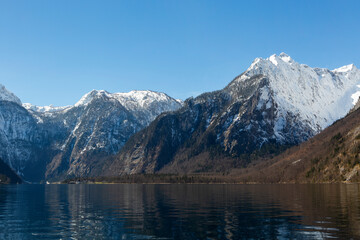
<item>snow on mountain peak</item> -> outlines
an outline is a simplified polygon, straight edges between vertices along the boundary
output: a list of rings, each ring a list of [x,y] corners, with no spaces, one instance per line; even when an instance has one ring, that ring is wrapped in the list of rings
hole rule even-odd
[[[183,105],[176,100],[163,93],[146,90],[142,91],[135,90],[127,93],[114,93],[113,96],[115,98],[127,109],[131,111],[136,111],[140,110],[147,111],[152,108],[156,108],[156,115],[162,112],[166,111],[175,110]]]
[[[21,100],[16,96],[5,88],[1,83],[0,85],[0,101],[7,101],[14,102],[20,105],[21,105]]]
[[[257,66],[258,62],[259,62],[264,59],[259,58],[256,58],[252,63],[249,68],[250,69],[255,68],[253,67]]]
[[[282,52],[283,53],[280,53],[279,57],[285,62],[289,63],[293,62],[292,58],[288,55],[286,53]]]
[[[270,62],[277,66],[278,65],[277,56],[275,54],[271,56],[267,59],[270,61]]]
[[[290,56],[283,52],[278,55],[274,54],[269,57],[265,59],[261,58],[257,58],[253,61],[251,65],[247,71],[248,71],[251,69],[257,68],[270,67],[269,64],[272,64],[274,68],[275,67],[280,67],[279,64],[281,65],[288,64],[286,65],[291,65],[295,62]]]
[[[121,103],[127,110],[134,111],[147,108],[154,103],[163,103],[169,105],[169,109],[178,109],[181,103],[163,93],[146,90],[138,91],[140,90],[134,90],[127,93],[110,93],[106,91],[102,90],[93,90],[82,97],[74,106],[76,107],[86,105],[90,103],[94,99],[98,97],[107,97],[108,99],[112,99]]]
[[[46,106],[39,106],[33,105],[29,103],[23,103],[22,105],[25,109],[30,110],[35,112],[48,113],[62,111],[71,108],[71,106],[65,106],[57,107],[52,105]]]
[[[124,105],[127,105],[127,102],[131,101],[132,102],[136,102],[141,107],[145,107],[149,102],[156,101],[160,102],[161,101],[169,101],[170,97],[163,93],[155,92],[147,90],[143,91],[134,90],[127,93],[116,93],[112,94]]]
[[[93,90],[81,97],[81,99],[77,103],[72,106],[55,107],[51,105],[49,106],[37,106],[27,103],[22,104],[23,107],[30,111],[40,113],[44,113],[48,116],[53,116],[50,114],[62,111],[67,111],[75,107],[79,107],[86,106],[92,102],[95,99],[101,98],[101,99],[119,102],[122,105],[129,111],[138,114],[143,114],[148,115],[152,119],[162,112],[176,110],[182,106],[182,101],[176,100],[163,93],[146,90],[147,91],[139,91],[135,90],[127,93],[110,93],[104,90]]]
[[[340,73],[346,73],[350,71],[355,70],[357,69],[355,65],[353,64],[348,64],[350,65],[346,65],[344,66],[333,70],[333,72]]]
[[[285,63],[290,64],[294,62],[292,58],[288,55],[286,53],[282,52],[278,57],[276,54],[274,54],[265,60],[268,60],[275,65],[278,66],[279,62],[281,63]]]
[[[109,93],[103,90],[92,90],[92,91],[84,95],[74,106],[76,107],[89,104],[94,98],[106,95],[110,94]]]
[[[304,64],[300,64],[294,61],[291,57],[284,53],[278,55],[273,55],[266,59],[256,58],[251,65],[238,79],[238,81],[246,82],[251,77],[257,75],[263,75],[269,79],[269,85],[274,99],[278,106],[277,114],[279,118],[284,118],[287,112],[293,113],[301,118],[310,125],[313,130],[318,131],[326,127],[336,120],[346,115],[353,106],[354,99],[360,94],[358,85],[360,85],[360,71],[352,64],[331,71],[323,68],[312,68]]]

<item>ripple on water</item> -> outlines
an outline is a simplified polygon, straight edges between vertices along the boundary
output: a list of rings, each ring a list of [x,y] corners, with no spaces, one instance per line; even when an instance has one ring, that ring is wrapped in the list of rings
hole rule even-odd
[[[237,239],[241,238],[268,239],[320,239],[337,238],[341,239],[360,238],[360,202],[358,184],[285,185],[137,185],[118,184],[120,185],[30,185],[0,186],[0,239],[162,239]]]

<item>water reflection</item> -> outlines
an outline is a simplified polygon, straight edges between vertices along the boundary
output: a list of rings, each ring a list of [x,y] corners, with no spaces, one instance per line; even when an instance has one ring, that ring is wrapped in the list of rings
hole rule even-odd
[[[343,239],[360,238],[360,213],[359,184],[325,184],[323,185],[34,185],[0,186],[0,239],[194,239],[242,239],[246,238],[261,239],[312,239],[338,238]]]

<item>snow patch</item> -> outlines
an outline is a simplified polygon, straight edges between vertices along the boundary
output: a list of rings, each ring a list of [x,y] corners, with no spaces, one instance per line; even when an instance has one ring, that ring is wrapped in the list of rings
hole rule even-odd
[[[284,62],[289,63],[293,62],[292,58],[285,53],[282,52],[279,56]]]
[[[108,95],[108,92],[107,92],[103,90],[92,90],[92,91],[84,95],[74,106],[76,107],[81,106],[85,106],[91,102],[94,99],[103,95]]]
[[[277,66],[278,64],[277,60],[276,59],[276,55],[273,55],[269,57],[270,62]]]
[[[251,69],[252,68],[255,66],[256,66],[256,64],[262,59],[260,58],[256,58],[253,62],[249,68]]]
[[[292,162],[293,166],[294,165],[300,162],[301,161],[303,160],[301,159],[299,159]]]
[[[39,106],[33,105],[29,103],[23,103],[22,105],[25,109],[30,110],[36,112],[46,113],[57,112],[65,110],[69,108],[71,108],[71,106],[68,106],[56,107],[52,105],[46,106]]]
[[[16,103],[20,105],[21,105],[21,103],[20,99],[11,92],[6,89],[1,83],[0,86],[0,101],[8,101]]]
[[[353,98],[352,104],[355,105],[359,100],[360,94],[360,90],[351,95],[352,100]],[[358,88],[360,88],[360,85],[357,85]]]
[[[268,88],[267,87],[263,87],[261,90],[261,94],[258,102],[257,108],[259,111],[262,107],[262,106],[266,104],[266,109],[270,108],[271,107],[270,96],[270,92]]]
[[[354,64],[350,64],[345,66],[332,70],[334,71],[332,72],[341,73],[345,73],[350,71],[353,70],[354,66],[355,68]]]

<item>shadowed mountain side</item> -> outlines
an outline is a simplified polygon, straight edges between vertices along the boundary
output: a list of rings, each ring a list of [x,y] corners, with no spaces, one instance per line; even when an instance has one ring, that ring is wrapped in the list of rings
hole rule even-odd
[[[267,78],[261,75],[256,75],[245,82],[238,82],[237,78],[222,90],[203,94],[196,98],[185,101],[184,106],[177,111],[160,115],[150,126],[136,134],[126,143],[120,154],[110,160],[112,163],[105,164],[104,175],[116,175],[140,173],[152,173],[156,172],[167,173],[223,172],[236,167],[243,167],[260,156],[268,156],[281,151],[288,146],[296,144],[310,137],[313,133],[309,127],[293,118],[284,119],[283,133],[288,137],[283,142],[275,138],[274,127],[277,121],[275,114],[277,105],[273,102],[271,96],[267,101],[263,101],[261,97],[269,82]]]
[[[314,68],[296,62],[286,54],[282,53],[278,56],[273,55],[266,59],[257,58],[245,72],[237,77],[222,90],[203,94],[197,97],[186,100],[182,108],[174,112],[161,115],[145,129],[132,137],[121,151],[104,165],[104,175],[111,176],[145,173],[169,173],[182,174],[212,172],[227,172],[231,169],[247,167],[260,159],[268,159],[281,152],[285,149],[305,141],[317,134],[338,119],[346,115],[354,107],[353,98],[357,93],[360,80],[360,71],[353,64],[333,70]]]
[[[262,162],[244,170],[233,171],[231,175],[235,176],[245,182],[264,182],[268,183],[285,182],[337,182],[341,181],[360,182],[359,174],[360,170],[360,109],[357,109],[344,118],[336,122],[322,132],[306,142],[287,150],[282,154],[267,162]]]
[[[22,183],[22,181],[18,175],[7,165],[0,159],[0,184],[9,184]]]

